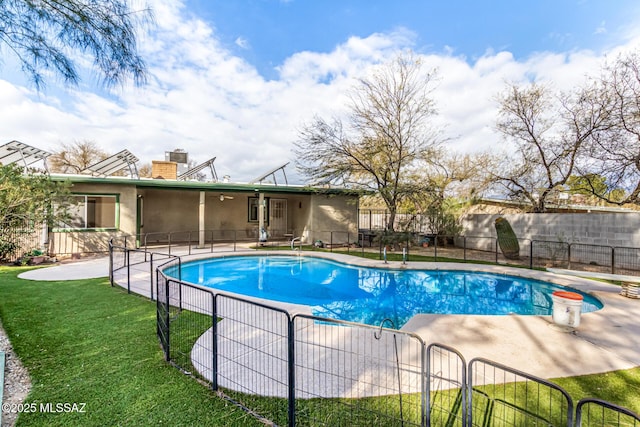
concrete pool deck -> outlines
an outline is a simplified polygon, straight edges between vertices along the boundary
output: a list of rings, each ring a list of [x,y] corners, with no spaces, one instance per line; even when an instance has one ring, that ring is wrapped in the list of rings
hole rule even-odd
[[[484,271],[533,278],[572,287],[595,296],[604,303],[604,308],[595,312],[582,314],[580,327],[572,331],[554,325],[550,316],[528,316],[508,315],[492,316],[423,314],[414,316],[401,330],[418,334],[427,344],[436,343],[444,344],[460,351],[467,361],[477,357],[483,357],[542,378],[552,378],[604,372],[640,366],[640,300],[627,298],[620,295],[620,287],[575,276],[502,266],[474,264],[411,262],[406,265],[396,261],[385,264],[381,261],[358,258],[346,255],[317,252],[303,253],[305,255],[328,258],[347,263],[380,268]],[[28,280],[69,280],[108,276],[108,258],[95,258],[33,270],[20,274],[20,278]],[[270,252],[243,251],[233,253],[192,255],[183,259],[192,259],[215,256],[257,255],[264,254],[291,255],[299,252],[284,251]],[[136,282],[132,289],[146,297],[150,291],[147,267],[138,270],[146,274],[138,274],[133,278]]]

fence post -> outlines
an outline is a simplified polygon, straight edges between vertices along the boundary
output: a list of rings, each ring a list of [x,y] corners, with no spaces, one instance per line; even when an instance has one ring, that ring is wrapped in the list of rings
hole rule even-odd
[[[533,269],[533,259],[534,249],[533,251],[534,242],[532,239],[530,242],[530,255],[529,268],[532,269]]]
[[[567,249],[568,253],[568,269],[571,270],[571,250],[572,244],[570,243],[566,244],[568,245]]]
[[[113,250],[114,252],[113,243],[113,239],[109,239],[109,277],[110,283],[112,287],[114,286],[113,267]]]
[[[154,285],[153,280],[154,277],[153,272],[153,253],[151,253],[150,258],[150,291],[151,295],[150,295],[152,302],[154,299],[154,294],[153,289]]]
[[[170,294],[169,290],[170,280],[163,280],[165,287],[165,294],[166,314],[165,319],[166,331],[165,358],[168,363],[171,359],[170,352],[170,341],[171,343],[170,334],[170,302],[169,298]]]
[[[434,261],[437,262],[437,257],[438,257],[437,253],[438,243],[438,234],[435,234],[434,237]]]
[[[125,248],[126,257],[127,271],[127,290],[129,294],[130,292],[130,275],[131,277],[130,270],[130,250],[129,250]]]
[[[218,322],[217,307],[217,296],[213,294],[210,294],[212,299],[212,362],[212,388],[214,391],[218,389],[217,374],[218,376],[218,330],[217,326]]]
[[[499,245],[497,237],[495,240],[495,263],[498,264],[499,257],[498,252],[498,247]]]
[[[615,247],[611,247],[611,274],[615,274]]]
[[[466,261],[467,259],[467,247],[466,243],[467,243],[466,239],[466,235],[461,237],[463,237],[463,260]]]
[[[288,327],[288,409],[289,427],[295,427],[295,368],[295,336],[294,319],[291,319],[289,315],[287,315]]]

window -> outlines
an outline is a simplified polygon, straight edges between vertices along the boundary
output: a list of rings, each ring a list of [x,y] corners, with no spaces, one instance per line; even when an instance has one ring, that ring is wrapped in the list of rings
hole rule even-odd
[[[117,227],[118,200],[116,195],[76,195],[72,197],[76,201],[68,209],[69,216],[67,220],[60,228],[71,229],[113,229]]]
[[[248,198],[248,222],[259,222],[259,198]],[[268,214],[268,198],[265,198],[265,212],[264,219],[266,225],[269,217]]]

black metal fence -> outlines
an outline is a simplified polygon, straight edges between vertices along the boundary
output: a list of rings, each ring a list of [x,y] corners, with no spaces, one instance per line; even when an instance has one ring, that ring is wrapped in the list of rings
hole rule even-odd
[[[575,409],[570,395],[556,384],[486,359],[475,359],[468,363],[456,349],[435,343],[427,346],[417,335],[396,330],[299,314],[292,316],[285,310],[256,301],[218,293],[170,278],[157,268],[153,275],[148,268],[142,268],[157,291],[150,294],[157,297],[157,332],[166,360],[188,373],[210,384],[211,388],[255,415],[277,425],[424,426],[524,426],[535,425],[558,426],[640,426],[640,416],[626,409],[607,402],[591,399],[580,401]],[[111,246],[111,278],[120,278],[114,282],[130,289],[132,279],[123,276],[138,273],[129,264],[140,254],[138,250]],[[164,260],[163,268],[180,269],[181,258],[157,255]]]
[[[638,415],[620,406],[598,399],[587,398],[589,399],[583,399],[577,404],[576,417],[576,426],[615,426],[640,427],[640,419]]]
[[[19,259],[24,255],[33,250],[41,250],[43,246],[42,237],[42,231],[32,227],[26,227],[17,229],[4,229],[0,230],[0,260],[13,262]]]
[[[622,275],[640,276],[640,248],[604,246],[554,241],[519,239],[520,251],[517,257],[508,258],[503,255],[496,237],[455,235],[434,235],[410,233],[398,233],[398,237],[389,242],[381,232],[363,231],[356,233],[344,231],[307,231],[316,237],[314,241],[302,241],[294,229],[290,237],[262,242],[252,237],[244,238],[238,230],[206,230],[202,246],[198,239],[199,233],[194,231],[155,233],[139,236],[124,236],[120,238],[130,245],[137,241],[139,248],[145,252],[163,253],[167,256],[186,255],[206,253],[233,252],[246,247],[285,247],[295,249],[341,251],[364,256],[366,252],[376,252],[381,260],[386,257],[390,260],[408,259],[414,255],[430,258],[434,261],[474,261],[516,265],[531,268],[559,268]]]

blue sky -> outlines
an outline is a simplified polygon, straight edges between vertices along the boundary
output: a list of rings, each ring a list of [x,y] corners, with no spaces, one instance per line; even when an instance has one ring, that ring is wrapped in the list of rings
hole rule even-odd
[[[522,59],[537,51],[570,51],[580,49],[603,49],[617,42],[625,26],[635,24],[630,18],[637,15],[639,4],[631,1],[547,0],[525,1],[503,0],[479,1],[434,1],[414,0],[386,1],[372,0],[350,1],[273,0],[225,1],[192,0],[188,2],[191,10],[211,22],[219,33],[222,41],[237,54],[256,66],[261,74],[269,78],[278,78],[274,70],[288,57],[299,51],[329,52],[352,36],[365,37],[377,32],[390,32],[403,28],[414,33],[415,41],[414,50],[424,53],[444,52],[466,56],[471,62],[491,51],[509,50],[518,59]]]
[[[215,156],[218,175],[231,175],[232,181],[247,181],[294,158],[291,150],[301,127],[316,115],[345,117],[348,90],[375,66],[394,57],[401,50],[409,49],[422,56],[427,67],[438,69],[438,84],[432,93],[439,112],[436,124],[444,128],[450,150],[463,153],[497,149],[499,138],[494,129],[496,114],[495,97],[507,81],[524,82],[531,78],[551,82],[559,89],[571,88],[584,75],[597,73],[604,59],[640,48],[640,2],[629,0],[448,1],[226,0],[147,0],[155,13],[156,25],[140,38],[140,49],[149,64],[150,84],[140,88],[128,86],[107,92],[88,78],[75,88],[67,88],[50,78],[47,88],[39,93],[24,80],[4,47],[0,67],[0,142],[16,140],[50,151],[77,140],[93,140],[110,154],[128,148],[145,163],[164,159],[164,152],[182,147],[196,163]],[[286,169],[290,181],[303,182],[291,165]]]

